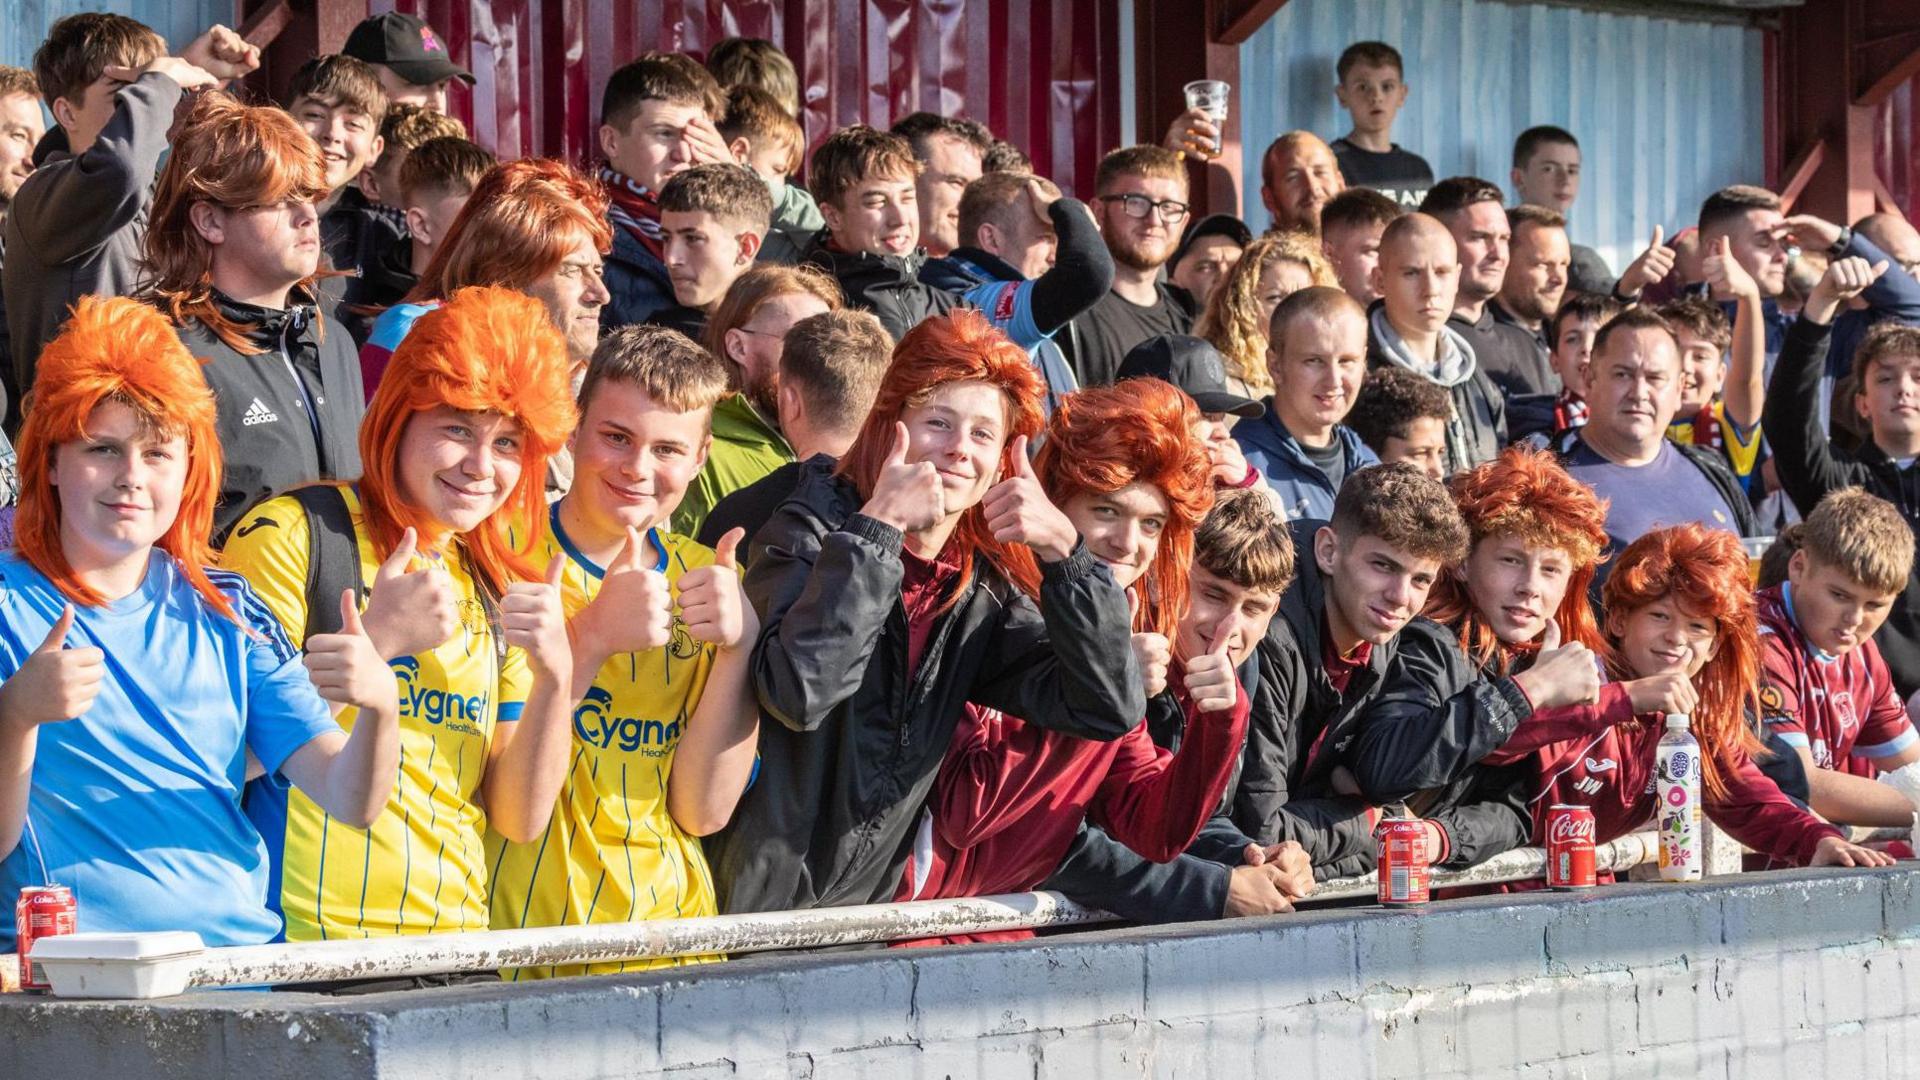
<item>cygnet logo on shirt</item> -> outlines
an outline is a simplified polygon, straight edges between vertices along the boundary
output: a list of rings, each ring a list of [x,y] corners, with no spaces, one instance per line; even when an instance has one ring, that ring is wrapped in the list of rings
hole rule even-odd
[[[639,752],[650,757],[661,757],[676,744],[681,732],[681,722],[615,716],[612,711],[612,696],[607,690],[596,686],[588,690],[581,703],[574,711],[574,731],[580,740],[598,749],[607,750],[616,745],[624,752]]]
[[[396,678],[401,719],[418,718],[447,730],[476,735],[481,735],[489,704],[489,694],[465,696],[450,693],[443,689],[422,685],[419,676],[419,661],[410,656],[390,662]]]

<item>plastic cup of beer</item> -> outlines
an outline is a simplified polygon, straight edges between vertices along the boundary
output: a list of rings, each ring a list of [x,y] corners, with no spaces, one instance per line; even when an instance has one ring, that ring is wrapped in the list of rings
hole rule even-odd
[[[1751,582],[1757,587],[1759,581],[1762,559],[1775,540],[1773,536],[1743,538],[1742,543],[1748,557]]]
[[[1189,82],[1184,88],[1187,109],[1204,111],[1217,127],[1224,125],[1228,115],[1230,85],[1224,81],[1208,79]],[[1208,148],[1201,151],[1207,157],[1219,156],[1222,149],[1220,138],[1216,137]]]

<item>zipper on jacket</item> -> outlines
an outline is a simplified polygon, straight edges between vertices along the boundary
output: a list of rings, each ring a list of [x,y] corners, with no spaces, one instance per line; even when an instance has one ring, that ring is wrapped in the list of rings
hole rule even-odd
[[[302,406],[307,415],[314,440],[317,459],[322,472],[327,471],[328,465],[317,409],[312,394],[291,358],[288,346],[288,335],[292,327],[293,317],[290,312],[282,324],[278,346],[279,354],[300,395]]]

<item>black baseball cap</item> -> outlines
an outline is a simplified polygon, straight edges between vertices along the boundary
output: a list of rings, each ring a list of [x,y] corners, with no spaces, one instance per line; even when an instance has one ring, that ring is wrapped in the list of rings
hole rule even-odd
[[[344,54],[369,63],[387,66],[403,79],[416,85],[428,85],[456,77],[470,85],[476,81],[470,72],[452,61],[447,47],[432,28],[418,16],[395,11],[363,19],[351,32],[342,50]]]
[[[1167,265],[1169,272],[1180,263],[1198,240],[1210,236],[1222,236],[1231,238],[1242,249],[1251,244],[1253,238],[1249,227],[1237,217],[1229,214],[1216,213],[1195,221],[1186,231]]]
[[[1137,345],[1126,354],[1116,373],[1116,380],[1144,376],[1162,379],[1186,392],[1204,413],[1223,413],[1246,418],[1260,417],[1265,411],[1264,403],[1232,392],[1227,388],[1224,357],[1209,341],[1188,335],[1167,334],[1151,338]]]

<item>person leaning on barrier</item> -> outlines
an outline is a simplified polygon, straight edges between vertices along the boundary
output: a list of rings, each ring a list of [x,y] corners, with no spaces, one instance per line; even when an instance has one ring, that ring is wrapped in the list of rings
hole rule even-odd
[[[268,889],[282,836],[262,833],[241,811],[241,794],[250,761],[287,780],[347,832],[373,822],[388,798],[399,755],[396,681],[343,594],[328,598],[342,626],[308,640],[304,661],[254,590],[234,572],[214,569],[207,544],[222,466],[213,394],[164,317],[132,299],[82,299],[65,331],[39,353],[42,380],[21,436],[22,485],[13,550],[0,557],[0,884],[10,898],[29,885],[64,884],[79,897],[77,929],[84,931],[192,930],[213,947],[266,943],[282,932]],[[328,703],[357,712],[350,736],[330,717]],[[14,924],[0,920],[0,952],[13,951]]]
[[[422,316],[399,348],[361,426],[360,448],[368,469],[358,483],[315,485],[264,502],[245,514],[222,552],[222,565],[244,576],[296,644],[331,629],[342,588],[368,597],[361,621],[402,684],[400,763],[388,809],[365,830],[337,821],[324,805],[274,782],[258,783],[249,793],[247,812],[266,834],[286,837],[275,902],[286,915],[289,941],[486,929],[489,925],[486,830],[516,841],[539,836],[547,826],[571,756],[572,656],[556,581],[564,561],[537,562],[535,529],[545,522],[542,474],[576,422],[565,346],[538,301],[503,288],[471,288]]]

